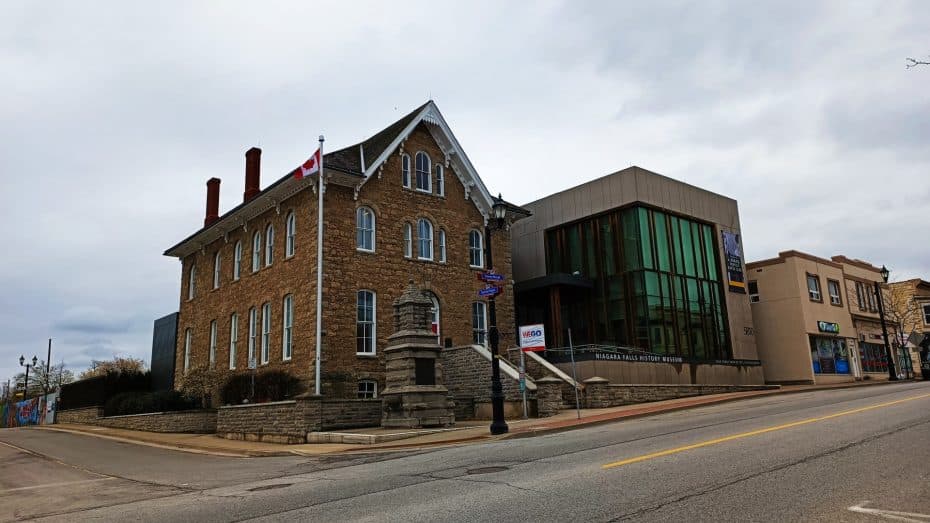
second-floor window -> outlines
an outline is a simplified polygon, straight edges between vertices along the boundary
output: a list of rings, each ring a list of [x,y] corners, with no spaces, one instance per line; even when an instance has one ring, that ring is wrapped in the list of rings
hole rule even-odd
[[[375,317],[375,306],[376,300],[375,293],[367,290],[362,290],[357,292],[357,354],[364,354],[366,355],[375,353],[376,328]]]
[[[375,216],[372,210],[367,207],[361,207],[357,209],[356,218],[357,246],[358,250],[373,252],[375,243]]]
[[[255,307],[251,307],[249,311],[249,321],[248,344],[247,351],[248,361],[247,365],[250,366],[255,359],[256,351],[255,353],[257,338],[257,330],[258,326],[257,317],[257,311]]]
[[[410,157],[406,154],[402,154],[401,159],[402,181],[403,187],[409,188],[411,187],[410,172]]]
[[[809,295],[809,299],[813,301],[822,301],[821,289],[820,287],[819,278],[817,275],[809,274],[807,276],[807,283]]]
[[[266,230],[265,253],[265,266],[271,266],[273,262],[274,234],[274,229],[273,225],[268,225]]]
[[[416,165],[416,190],[424,192],[432,192],[430,161],[429,156],[423,152],[418,152],[415,157]]]
[[[295,252],[296,242],[296,220],[295,213],[291,210],[286,219],[286,235],[285,256],[288,257],[293,256]]]
[[[209,356],[209,367],[212,368],[215,366],[216,354],[217,332],[217,324],[215,319],[210,322],[210,333]]]
[[[236,367],[237,348],[238,338],[238,313],[232,313],[230,320],[230,333],[229,356],[229,369],[235,369]]]
[[[446,233],[444,229],[440,229],[438,235],[438,244],[437,248],[438,254],[438,261],[444,263],[446,262]]]
[[[190,366],[190,358],[192,338],[192,333],[189,327],[185,332],[184,358],[184,371],[185,373],[189,370]]]
[[[855,286],[857,299],[857,303],[860,310],[866,310],[866,294],[864,286],[861,282],[855,282]]]
[[[270,335],[271,329],[271,304],[266,302],[262,307],[262,321],[261,344],[261,360],[264,365],[269,362]]]
[[[760,301],[760,298],[758,289],[758,285],[757,281],[751,280],[748,283],[748,289],[749,299],[750,303],[756,303]]]
[[[828,291],[830,299],[830,303],[833,305],[842,306],[842,300],[840,292],[840,283],[836,280],[832,280],[828,279]]]
[[[240,277],[241,266],[242,250],[242,246],[241,241],[237,241],[234,247],[233,270],[233,280],[238,280]]]
[[[479,231],[475,230],[471,230],[469,233],[469,264],[473,267],[484,267],[484,260],[483,237]]]
[[[419,219],[417,227],[418,251],[418,258],[422,260],[433,260],[433,225],[428,219]]]
[[[924,322],[925,325],[930,325],[930,304],[926,305],[923,305],[922,307]]]
[[[436,181],[436,193],[440,196],[444,196],[445,183],[444,174],[444,167],[440,164],[435,165]]]
[[[404,255],[407,259],[412,257],[412,226],[408,223],[404,223],[403,228]]]
[[[220,252],[216,252],[214,261],[213,284],[213,289],[219,288],[220,284],[221,257]]]
[[[188,300],[193,299],[195,296],[196,265],[192,265],[189,272],[188,291]]]
[[[289,294],[285,296],[283,304],[283,315],[282,344],[282,359],[286,361],[291,359],[292,355],[293,333],[292,335],[293,323],[293,296]]]
[[[261,267],[261,257],[263,245],[261,232],[256,231],[253,236],[252,255],[252,271],[257,272]]]

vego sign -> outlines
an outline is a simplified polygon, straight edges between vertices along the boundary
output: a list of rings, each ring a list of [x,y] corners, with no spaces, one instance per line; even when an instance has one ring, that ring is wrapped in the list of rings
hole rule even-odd
[[[541,351],[545,350],[545,333],[543,324],[534,324],[536,325],[519,326],[520,346],[523,351]]]

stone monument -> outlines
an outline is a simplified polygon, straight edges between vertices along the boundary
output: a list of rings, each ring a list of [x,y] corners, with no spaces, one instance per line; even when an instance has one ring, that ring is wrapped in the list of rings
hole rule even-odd
[[[382,404],[382,426],[411,428],[430,427],[448,427],[454,424],[454,402],[450,399],[448,389],[444,386],[440,353],[442,349],[438,343],[437,335],[430,330],[430,318],[431,300],[411,280],[405,291],[394,303],[394,332],[388,339],[388,345],[384,350],[386,365],[386,388],[381,392]]]

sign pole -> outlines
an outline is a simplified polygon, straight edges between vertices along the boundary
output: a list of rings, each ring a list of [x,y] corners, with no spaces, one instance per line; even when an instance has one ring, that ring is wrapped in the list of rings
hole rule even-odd
[[[576,407],[577,419],[581,420],[580,409],[580,403],[578,393],[578,384],[577,380],[576,369],[572,339],[571,328],[568,329],[568,334],[570,351],[572,367],[572,378],[574,382],[573,389],[574,387],[575,399]]]
[[[319,396],[321,392],[322,322],[323,247],[323,220],[324,216],[323,209],[324,200],[323,196],[324,190],[323,155],[324,135],[319,135],[319,146],[320,162],[318,174],[318,210],[317,245],[317,274],[316,297],[315,356],[315,394]]]
[[[526,377],[525,358],[525,354],[522,348],[520,350],[520,386],[522,394],[523,410],[523,419],[528,419],[527,395],[526,386]]]

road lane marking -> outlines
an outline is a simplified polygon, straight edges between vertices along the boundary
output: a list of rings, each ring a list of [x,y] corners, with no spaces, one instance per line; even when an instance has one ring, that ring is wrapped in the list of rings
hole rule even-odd
[[[0,490],[0,494],[11,492],[39,489],[90,483],[115,480],[115,477],[107,477],[102,478],[83,480],[79,480],[63,482],[48,483],[44,484],[10,488]]]
[[[833,414],[801,420],[784,424],[718,438],[680,447],[643,455],[602,465],[602,469],[608,469],[670,455],[740,439],[827,420],[835,418],[899,404],[906,402],[930,397],[930,393],[873,405],[839,412]]]
[[[870,502],[865,501],[856,506],[848,507],[849,511],[877,516],[886,519],[916,523],[925,523],[930,521],[930,515],[916,513],[868,508],[864,506]]]

